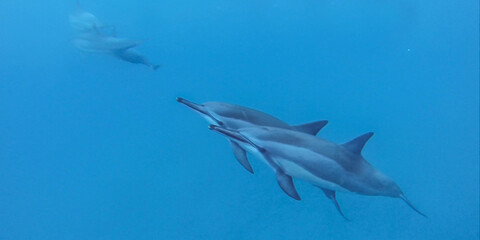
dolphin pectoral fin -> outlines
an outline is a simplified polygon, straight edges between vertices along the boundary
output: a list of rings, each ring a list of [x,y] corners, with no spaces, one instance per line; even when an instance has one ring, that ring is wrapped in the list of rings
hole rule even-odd
[[[277,170],[276,174],[277,178],[277,181],[282,190],[288,195],[296,200],[301,200],[301,199],[296,190],[291,176],[287,175],[282,171],[281,170]]]
[[[323,121],[318,121],[304,124],[298,125],[293,126],[295,130],[312,135],[316,135],[328,122],[327,120],[321,120]]]
[[[406,202],[407,204],[408,205],[415,211],[422,216],[426,218],[428,218],[428,216],[419,211],[406,197],[402,194],[398,197],[400,198]]]
[[[240,164],[249,172],[253,174],[253,169],[250,164],[247,157],[246,152],[243,148],[242,148],[236,143],[232,141],[230,141],[231,143],[233,152],[235,157]]]
[[[297,200],[301,200],[301,199],[295,188],[292,177],[286,174],[282,168],[275,163],[271,157],[264,148],[263,151],[259,149],[259,150],[262,154],[267,162],[275,171],[277,179],[277,181],[282,190],[289,196]]]
[[[324,193],[326,196],[328,198],[332,200],[339,213],[343,216],[342,217],[348,221],[350,221],[343,213],[340,207],[336,198],[336,192],[332,190],[327,189],[320,187],[319,187]]]

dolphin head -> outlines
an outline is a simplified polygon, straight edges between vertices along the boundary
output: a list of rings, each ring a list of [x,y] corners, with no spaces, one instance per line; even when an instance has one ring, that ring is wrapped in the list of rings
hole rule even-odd
[[[217,125],[219,126],[223,126],[224,124],[222,121],[217,118],[215,118],[209,110],[208,106],[205,104],[197,104],[180,97],[177,97],[177,102],[179,102],[185,105],[198,113],[204,118],[211,124]]]
[[[243,134],[238,130],[229,129],[222,126],[213,125],[209,125],[209,129],[217,132],[225,136],[231,140],[249,145],[254,148],[258,151],[261,152],[265,152],[266,150],[262,147],[261,147],[252,141],[250,137]]]

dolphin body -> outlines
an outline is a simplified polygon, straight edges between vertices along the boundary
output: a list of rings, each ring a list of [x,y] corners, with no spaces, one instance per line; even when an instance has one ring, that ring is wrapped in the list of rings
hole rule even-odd
[[[80,8],[77,8],[77,10],[69,16],[69,21],[72,27],[73,28],[78,31],[83,32],[88,32],[92,31],[94,27],[100,28],[104,27],[104,25],[96,16],[89,12],[85,11]]]
[[[154,64],[149,61],[146,57],[134,49],[130,48],[119,50],[113,52],[114,56],[124,61],[125,61],[136,64],[142,64],[147,66],[153,69],[153,70],[157,70],[161,65]]]
[[[361,152],[366,142],[374,135],[371,131],[344,144],[339,145],[311,135],[296,131],[271,127],[252,127],[235,130],[229,129],[222,126],[210,125],[211,129],[224,135],[260,159],[273,169],[276,174],[278,184],[285,193],[296,200],[301,200],[295,188],[292,177],[304,180],[321,189],[328,198],[332,200],[341,215],[348,220],[342,212],[336,198],[336,191],[351,192],[363,195],[376,196],[384,196],[403,199],[410,207],[422,216],[427,217],[409,202],[402,191],[394,181],[376,169],[363,158]]]
[[[103,36],[99,34],[81,34],[73,40],[73,45],[83,52],[94,53],[100,53],[113,54],[118,51],[123,51],[137,46],[141,43],[139,41],[122,38],[107,36]]]
[[[137,51],[133,49],[135,47],[139,45],[140,41],[123,38],[116,37],[112,36],[105,36],[101,34],[98,31],[94,33],[83,33],[78,35],[73,41],[74,46],[78,49],[84,52],[91,53],[95,53],[108,54],[113,56],[124,61],[136,64],[142,64],[147,66],[153,69],[153,70],[157,70],[160,66],[152,63],[143,55]]]
[[[116,36],[116,31],[115,27],[110,25],[106,25],[99,20],[95,15],[83,9],[77,1],[77,8],[75,12],[69,15],[69,22],[73,29],[80,33],[93,33],[101,29],[105,29],[110,28],[112,33],[111,35]]]
[[[108,54],[127,62],[146,65],[156,71],[161,66],[152,63],[143,55],[137,51],[132,49],[140,44],[140,41],[116,37],[115,27],[113,26],[104,25],[95,15],[82,9],[77,2],[77,11],[69,16],[69,20],[72,27],[77,33],[77,35],[73,41],[73,45],[78,49],[84,52],[91,53],[97,53]],[[113,33],[105,33],[105,31],[100,31],[107,28],[111,28]]]
[[[292,126],[268,114],[256,110],[241,106],[220,102],[208,102],[201,104],[194,103],[182,98],[178,97],[177,101],[183,104],[197,112],[211,124],[219,125],[229,129],[238,129],[247,127],[262,126],[266,126],[286,129],[303,132],[307,134],[315,135],[329,122],[325,120],[299,125]],[[245,149],[238,144],[237,141],[231,141],[230,140],[234,155],[237,160],[245,169],[253,174],[253,170],[248,160]]]

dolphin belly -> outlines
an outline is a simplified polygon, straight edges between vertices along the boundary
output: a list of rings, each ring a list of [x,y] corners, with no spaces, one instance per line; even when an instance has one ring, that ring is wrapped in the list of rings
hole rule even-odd
[[[291,176],[308,182],[318,187],[333,190],[333,191],[350,192],[350,191],[333,182],[327,180],[315,175],[311,172],[306,169],[302,166],[296,163],[286,159],[278,159],[279,164],[285,172],[287,174]]]
[[[342,185],[343,180],[347,173],[345,171],[336,161],[326,156],[302,147],[296,147],[286,144],[274,145],[276,144],[270,146],[273,153],[272,157],[276,163],[282,168],[285,173],[295,178],[301,179],[310,183],[315,186],[335,191],[350,192],[346,187]]]

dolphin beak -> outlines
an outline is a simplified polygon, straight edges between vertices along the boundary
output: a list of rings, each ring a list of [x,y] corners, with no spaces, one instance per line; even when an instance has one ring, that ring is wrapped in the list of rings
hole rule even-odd
[[[398,197],[405,201],[406,204],[407,202],[407,206],[408,205],[415,211],[419,214],[426,218],[428,218],[428,216],[427,216],[418,210],[406,197],[402,194]]]
[[[243,135],[239,132],[235,130],[225,128],[220,126],[215,125],[211,125],[210,124],[209,129],[217,132],[233,140],[245,143],[250,145],[254,147],[262,153],[266,151],[265,149],[259,146],[254,143],[249,139]]]
[[[179,97],[176,98],[177,102],[181,103],[194,110],[200,113],[207,115],[209,115],[207,111],[205,110],[203,106],[189,101],[183,98]]]
[[[233,139],[231,140],[236,140],[242,142],[247,142],[247,140],[239,133],[237,131],[225,128],[215,125],[209,125],[209,129],[217,132],[227,137]]]
[[[203,115],[207,116],[219,125],[223,126],[223,122],[217,119],[205,109],[204,105],[194,103],[183,98],[179,97],[176,98],[177,102],[178,102],[183,104],[197,112]]]

